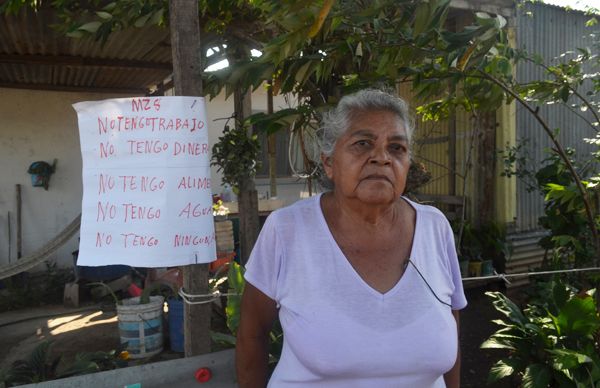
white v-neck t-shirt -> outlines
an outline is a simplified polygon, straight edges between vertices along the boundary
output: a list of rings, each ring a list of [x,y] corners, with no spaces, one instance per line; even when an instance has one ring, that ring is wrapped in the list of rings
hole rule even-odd
[[[438,209],[406,200],[416,211],[416,223],[409,265],[396,285],[382,295],[363,280],[348,261],[332,236],[322,212],[318,195],[273,212],[267,219],[248,262],[245,275],[246,280],[276,302],[279,308],[279,317],[284,334],[284,343],[280,360],[269,382],[269,387],[389,387],[432,388],[445,387],[443,376],[455,363],[457,352],[457,327],[451,310],[460,310],[466,305],[452,231],[444,215]]]

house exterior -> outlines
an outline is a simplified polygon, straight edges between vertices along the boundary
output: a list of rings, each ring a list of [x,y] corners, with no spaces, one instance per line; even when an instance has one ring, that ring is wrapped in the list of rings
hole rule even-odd
[[[171,51],[168,30],[154,27],[116,32],[103,46],[86,39],[68,39],[48,27],[58,21],[52,12],[43,8],[36,12],[22,12],[16,16],[0,16],[0,161],[3,167],[0,177],[0,267],[17,260],[17,213],[16,184],[21,186],[21,224],[22,256],[30,254],[52,239],[80,214],[82,197],[81,160],[76,115],[71,106],[75,102],[142,95],[169,78],[171,71]],[[501,164],[495,156],[497,150],[507,144],[514,145],[523,137],[531,139],[527,146],[539,164],[545,156],[538,151],[548,144],[541,131],[523,109],[512,103],[477,122],[467,115],[458,111],[453,119],[440,123],[421,123],[416,134],[416,156],[432,174],[432,181],[419,190],[431,200],[466,197],[466,213],[469,218],[487,212],[492,218],[511,227],[516,256],[539,258],[543,253],[536,245],[539,234],[537,220],[543,208],[540,196],[526,192],[522,182],[500,176]],[[509,36],[515,45],[540,53],[547,59],[572,48],[585,45],[583,25],[587,19],[583,13],[540,4],[529,4],[521,9],[515,8],[511,0],[452,1],[452,17],[457,26],[466,22],[468,12],[475,10],[501,14],[509,20]],[[216,142],[227,118],[233,114],[233,102],[221,96],[207,102],[210,143]],[[290,170],[282,167],[276,191],[281,204],[289,204],[310,194],[306,182],[291,175]],[[48,191],[31,185],[27,169],[31,163],[39,160],[51,163],[57,158],[56,172],[52,175]],[[72,265],[71,254],[78,246],[76,234],[47,258],[64,266]],[[260,88],[252,95],[252,111],[267,111],[267,97],[264,89]],[[256,182],[260,198],[271,197],[268,177],[258,176]],[[563,133],[567,144],[581,147],[583,143],[578,131]],[[516,69],[519,79],[533,79],[538,75],[526,65]],[[224,192],[219,173],[212,168],[213,194]],[[558,113],[556,126],[570,125],[570,115]],[[283,96],[275,96],[275,110],[287,107],[288,102]],[[472,148],[472,136],[477,126],[485,128]],[[400,93],[411,101],[411,92],[407,86],[400,86]],[[279,166],[287,160],[286,149],[278,158]],[[288,141],[282,138],[280,148]]]
[[[467,196],[467,218],[475,222],[484,213],[491,212],[495,221],[507,225],[509,242],[512,252],[507,262],[507,272],[527,272],[539,266],[545,253],[537,241],[547,233],[537,223],[544,210],[543,197],[538,191],[529,191],[526,181],[501,176],[503,164],[499,150],[519,145],[523,154],[527,157],[527,168],[534,172],[540,168],[547,157],[551,143],[541,126],[523,106],[515,102],[500,108],[495,115],[479,123],[459,112],[446,123],[422,124],[422,135],[428,136],[417,143],[419,157],[432,173],[432,181],[420,190],[424,193],[442,196]],[[513,18],[509,17],[508,36],[513,46],[541,56],[545,63],[551,63],[563,53],[587,47],[597,56],[599,48],[593,46],[591,35],[596,27],[586,27],[586,22],[592,17],[583,12],[535,2],[512,8]],[[596,137],[596,131],[583,120],[594,121],[591,112],[570,112],[565,106],[541,106],[540,113],[552,128],[561,128],[559,139],[564,146],[575,148],[579,156],[589,153],[593,147],[583,139]],[[520,83],[543,79],[542,69],[530,63],[521,63],[516,69],[516,76]],[[470,154],[468,142],[475,130],[480,131],[475,140],[477,145],[470,155],[473,166],[470,171],[471,179],[463,181]],[[528,281],[524,278],[515,282],[510,286],[517,286]],[[486,203],[493,208],[485,209]]]
[[[154,27],[114,33],[104,46],[88,39],[69,39],[54,31],[49,25],[59,22],[51,11],[42,8],[36,13],[28,11],[15,16],[0,16],[0,162],[4,166],[0,175],[0,267],[17,262],[18,250],[22,256],[30,255],[58,236],[81,212],[82,186],[82,164],[76,113],[72,106],[76,102],[135,96],[143,96],[149,89],[169,78],[171,71],[171,52],[168,30]],[[206,102],[210,147],[216,142],[228,118],[233,115],[233,100],[220,96]],[[57,159],[56,172],[51,176],[48,190],[32,186],[28,168],[32,162],[45,161],[51,164]],[[293,202],[303,195],[305,183],[299,179],[284,176],[280,181],[279,196],[285,199],[278,205]],[[72,266],[72,252],[78,248],[78,233],[48,256],[48,260],[64,267]],[[252,95],[252,108],[255,112],[267,110],[267,92],[261,88]],[[261,197],[270,197],[268,178],[257,178],[257,188]],[[220,173],[212,167],[212,192],[218,194],[222,192]],[[17,185],[20,185],[21,219],[21,242],[18,248],[17,201]],[[274,109],[286,108],[289,102],[279,95],[274,102]],[[35,268],[40,271],[45,268],[43,264]]]

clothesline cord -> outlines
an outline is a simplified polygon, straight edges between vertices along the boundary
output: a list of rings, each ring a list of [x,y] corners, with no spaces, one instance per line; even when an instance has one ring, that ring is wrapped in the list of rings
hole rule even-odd
[[[587,268],[582,268],[562,270],[555,270],[534,272],[518,273],[513,274],[495,273],[494,275],[462,278],[463,283],[464,282],[480,280],[501,279],[510,284],[509,278],[513,278],[535,276],[548,275],[562,273],[591,272],[600,272],[600,267],[591,267]],[[177,293],[181,296],[185,303],[192,305],[211,303],[223,296],[241,296],[237,293],[222,293],[218,291],[207,294],[198,294],[198,295],[186,293],[182,286]],[[203,299],[205,300],[196,301],[193,299]]]
[[[195,295],[186,293],[183,288],[179,289],[178,293],[185,303],[192,305],[211,303],[216,300],[223,296],[241,296],[237,293],[222,293],[218,291],[218,290],[212,293],[208,294],[201,294]],[[208,299],[198,301],[192,300],[200,298],[206,298]]]
[[[474,277],[461,278],[463,282],[469,281],[482,280],[487,280],[499,278],[509,283],[508,279],[511,278],[524,277],[546,275],[562,273],[589,272],[600,272],[600,267],[590,267],[588,268],[582,268],[562,270],[541,271],[535,272],[518,273],[512,274],[496,273],[493,275]]]

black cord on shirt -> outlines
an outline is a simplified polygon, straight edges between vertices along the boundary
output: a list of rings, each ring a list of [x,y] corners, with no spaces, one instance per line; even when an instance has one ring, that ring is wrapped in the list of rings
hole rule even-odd
[[[449,304],[441,300],[429,284],[425,278],[420,271],[412,261],[408,257],[407,262],[411,264],[425,283],[435,298],[441,303],[452,308],[453,307]]]

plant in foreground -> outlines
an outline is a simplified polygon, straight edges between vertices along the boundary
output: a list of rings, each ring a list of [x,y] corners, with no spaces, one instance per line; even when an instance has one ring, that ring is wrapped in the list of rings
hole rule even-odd
[[[88,353],[80,353],[76,355],[74,361],[61,370],[58,369],[61,359],[61,355],[50,360],[51,341],[43,341],[34,349],[27,359],[15,361],[8,370],[0,370],[0,388],[26,384],[38,383],[45,381],[92,373],[119,368],[127,366],[127,354],[119,349],[106,352],[101,351]]]
[[[484,349],[508,349],[508,355],[502,358],[491,368],[488,380],[491,383],[510,376],[518,377],[521,387],[535,388],[558,387],[595,387],[600,385],[600,356],[598,338],[600,331],[600,318],[593,294],[595,290],[576,293],[562,282],[553,282],[551,288],[552,292],[547,295],[543,302],[528,305],[523,311],[502,293],[492,292],[485,293],[492,298],[494,306],[506,318],[492,321],[502,327],[480,346]]]

